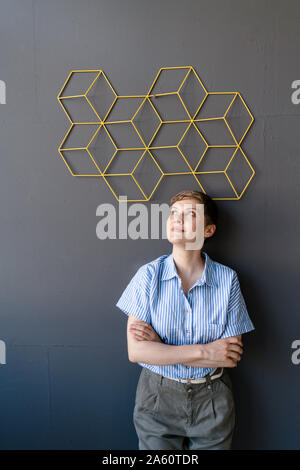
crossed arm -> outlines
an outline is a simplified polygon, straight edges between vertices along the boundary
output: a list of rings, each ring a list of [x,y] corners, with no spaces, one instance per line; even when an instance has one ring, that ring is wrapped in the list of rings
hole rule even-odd
[[[178,345],[168,345],[163,342],[151,325],[134,317],[133,315],[129,315],[127,325],[127,335],[128,355],[130,362],[140,362],[155,365],[171,365],[180,363],[187,366],[202,367],[236,367],[243,353],[241,335],[220,339],[210,343],[204,344]]]

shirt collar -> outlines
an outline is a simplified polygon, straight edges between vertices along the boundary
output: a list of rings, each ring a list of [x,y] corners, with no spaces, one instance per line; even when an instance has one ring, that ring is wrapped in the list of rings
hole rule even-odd
[[[201,277],[196,281],[194,285],[201,285],[205,283],[210,286],[214,286],[218,284],[217,283],[214,270],[213,261],[206,252],[202,251],[202,252],[205,257],[205,266]],[[172,252],[164,260],[163,272],[161,278],[163,280],[167,280],[172,278],[175,276],[179,279]]]

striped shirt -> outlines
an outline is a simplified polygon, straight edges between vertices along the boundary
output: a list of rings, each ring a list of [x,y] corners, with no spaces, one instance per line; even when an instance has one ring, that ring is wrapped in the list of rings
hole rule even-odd
[[[204,344],[220,339],[245,333],[255,329],[249,317],[246,306],[240,287],[236,271],[211,259],[206,252],[200,250],[205,259],[205,265],[202,275],[188,291],[185,296],[182,286],[174,261],[173,254],[163,255],[140,267],[123,292],[116,305],[126,314],[130,314],[141,320],[150,324],[160,337],[164,343],[171,345]],[[138,364],[166,377],[179,378],[198,378],[204,376],[216,368],[186,366],[182,364],[166,365],[152,365],[138,362]]]

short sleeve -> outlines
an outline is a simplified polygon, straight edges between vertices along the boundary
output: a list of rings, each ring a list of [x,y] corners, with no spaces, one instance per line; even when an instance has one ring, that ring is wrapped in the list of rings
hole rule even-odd
[[[148,270],[146,265],[142,265],[138,270],[127,286],[116,304],[117,307],[122,310],[125,314],[129,315],[130,314],[143,321],[150,323],[150,316],[149,299],[150,287],[151,275]]]
[[[227,319],[225,331],[223,333],[222,337],[228,337],[246,333],[251,331],[255,329],[255,328],[248,314],[247,309],[243,295],[240,286],[237,274],[234,270],[231,284],[231,288],[227,311]]]

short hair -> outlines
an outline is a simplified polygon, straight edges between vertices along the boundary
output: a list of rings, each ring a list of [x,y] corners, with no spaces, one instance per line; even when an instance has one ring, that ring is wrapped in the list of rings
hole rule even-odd
[[[185,199],[190,198],[196,199],[204,204],[204,211],[205,223],[206,225],[213,224],[217,225],[218,221],[219,214],[218,207],[215,201],[208,195],[200,191],[192,190],[185,190],[178,193],[171,198],[170,203],[171,207],[175,202]],[[211,238],[213,237],[208,237]]]

